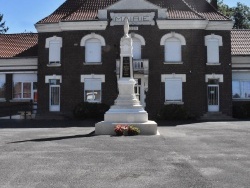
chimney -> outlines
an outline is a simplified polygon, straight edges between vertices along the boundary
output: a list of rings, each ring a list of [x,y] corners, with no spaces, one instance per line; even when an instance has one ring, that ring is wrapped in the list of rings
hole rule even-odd
[[[217,0],[210,0],[210,4],[216,9],[218,9]]]

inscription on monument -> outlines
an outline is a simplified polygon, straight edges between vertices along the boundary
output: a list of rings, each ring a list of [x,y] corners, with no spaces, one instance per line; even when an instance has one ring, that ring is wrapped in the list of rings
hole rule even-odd
[[[122,77],[130,77],[130,57],[123,57],[123,64],[122,71],[123,69],[122,73]]]

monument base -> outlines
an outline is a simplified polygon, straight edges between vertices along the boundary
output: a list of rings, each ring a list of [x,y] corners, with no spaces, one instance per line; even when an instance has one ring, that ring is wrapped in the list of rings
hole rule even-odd
[[[157,131],[157,123],[153,121],[149,121],[142,123],[116,123],[110,122],[102,121],[95,124],[95,134],[98,135],[116,135],[116,133],[114,131],[115,126],[119,124],[120,125],[133,125],[139,128],[140,130],[140,135],[156,135],[160,134]]]

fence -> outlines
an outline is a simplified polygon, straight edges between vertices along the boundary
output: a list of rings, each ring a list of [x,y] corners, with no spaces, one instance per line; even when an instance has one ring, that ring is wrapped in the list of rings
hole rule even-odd
[[[12,119],[12,116],[16,115],[20,115],[24,117],[24,119],[27,119],[27,116],[31,116],[31,115],[36,113],[37,106],[36,102],[35,104],[32,100],[29,102],[8,102],[1,104],[0,109],[0,117],[9,117],[9,119]]]

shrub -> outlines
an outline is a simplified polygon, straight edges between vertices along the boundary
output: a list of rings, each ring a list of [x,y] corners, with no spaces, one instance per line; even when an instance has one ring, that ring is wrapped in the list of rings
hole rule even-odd
[[[164,107],[162,108],[158,114],[158,118],[162,120],[184,120],[189,119],[188,113],[187,112],[184,108],[183,105],[169,104],[171,105],[164,105]]]
[[[242,119],[246,119],[250,118],[250,102],[245,102],[242,104],[243,103],[239,103],[233,104],[233,117],[236,118]]]
[[[109,105],[107,105],[103,103],[94,103],[82,102],[78,104],[77,104],[74,109],[73,112],[74,117],[78,119],[86,119],[91,118],[96,119],[103,118],[106,111],[110,109]]]

